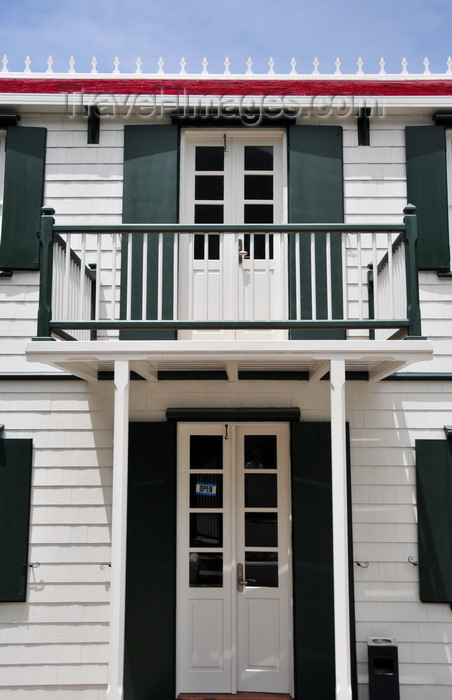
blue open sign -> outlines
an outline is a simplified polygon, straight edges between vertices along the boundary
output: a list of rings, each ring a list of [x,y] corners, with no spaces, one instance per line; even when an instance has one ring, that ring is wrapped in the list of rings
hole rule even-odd
[[[207,483],[203,482],[196,482],[196,495],[216,496],[216,492],[217,486],[216,484]]]

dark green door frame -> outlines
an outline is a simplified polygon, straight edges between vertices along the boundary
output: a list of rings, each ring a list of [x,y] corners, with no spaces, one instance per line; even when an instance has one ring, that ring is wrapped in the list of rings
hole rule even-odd
[[[176,535],[177,505],[176,501],[177,421],[158,423],[130,423],[128,521],[126,592],[125,674],[125,700],[172,700],[175,696],[175,675]],[[293,571],[295,688],[297,700],[335,700],[334,626],[331,491],[331,428],[329,423],[314,423],[291,420],[291,476],[293,531]],[[356,698],[356,668],[351,529],[350,523],[350,594],[353,697]],[[195,410],[192,420],[199,420],[199,415]],[[272,409],[272,421],[279,420]],[[287,413],[279,419],[287,422]]]

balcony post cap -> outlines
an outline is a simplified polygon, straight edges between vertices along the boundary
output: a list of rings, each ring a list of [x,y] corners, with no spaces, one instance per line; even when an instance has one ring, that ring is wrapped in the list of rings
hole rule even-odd
[[[51,207],[42,207],[41,210],[41,214],[44,216],[52,216],[55,214],[55,210]]]
[[[405,215],[414,215],[416,212],[417,208],[415,205],[411,204],[407,204],[404,209],[403,212]]]

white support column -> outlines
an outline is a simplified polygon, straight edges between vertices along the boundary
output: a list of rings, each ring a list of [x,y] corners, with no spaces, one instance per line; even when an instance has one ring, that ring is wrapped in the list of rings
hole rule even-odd
[[[331,395],[331,436],[332,458],[332,496],[333,530],[334,592],[335,661],[336,667],[336,700],[352,700],[351,683],[350,627],[349,608],[348,542],[347,493],[346,434],[345,399],[345,362],[341,360],[331,360],[330,373]]]
[[[114,407],[113,481],[111,572],[111,591],[110,614],[109,647],[108,684],[107,696],[108,700],[123,700],[125,603],[126,563],[127,507],[128,448],[129,410],[129,379],[130,375],[129,360],[116,360],[114,364],[114,384],[115,388]]]

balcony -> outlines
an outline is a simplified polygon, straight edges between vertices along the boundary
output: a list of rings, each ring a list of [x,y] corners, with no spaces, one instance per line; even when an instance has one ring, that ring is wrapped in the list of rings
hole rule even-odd
[[[79,342],[45,344],[47,352],[64,354],[59,365],[67,369],[75,357],[98,355],[97,370],[101,366],[100,349],[106,356],[126,351],[126,341],[141,341],[132,346],[143,362],[151,354],[154,360],[147,378],[156,377],[162,368],[171,368],[170,357],[185,368],[226,369],[228,375],[236,377],[259,367],[263,370],[305,368],[309,376],[326,374],[326,362],[333,352],[346,353],[355,372],[362,368],[378,378],[414,360],[428,359],[427,344],[421,337],[416,252],[416,208],[407,206],[403,223],[391,225],[325,224],[256,225],[150,225],[55,226],[52,210],[44,209],[40,234],[41,248],[40,295],[36,341],[54,339]],[[34,342],[27,349],[28,358],[42,361],[43,344]],[[397,343],[402,339],[417,339],[419,343]],[[315,359],[303,364],[300,353]],[[196,361],[188,361],[196,350]]]
[[[416,216],[409,213],[400,225],[316,224],[216,226],[210,225],[152,225],[56,226],[51,213],[42,216],[40,299],[37,337],[55,336],[68,340],[117,339],[132,331],[170,331],[174,333],[205,330],[265,330],[323,332],[337,330],[346,336],[385,339],[421,335],[415,250]]]

